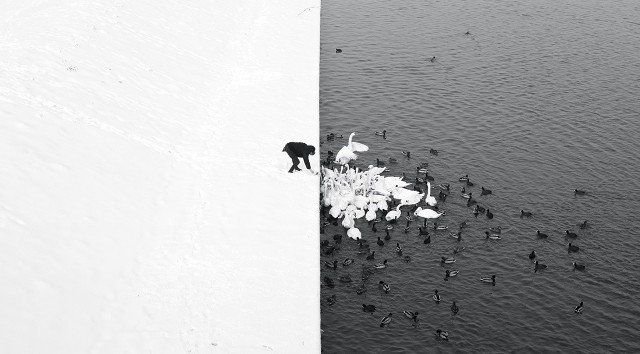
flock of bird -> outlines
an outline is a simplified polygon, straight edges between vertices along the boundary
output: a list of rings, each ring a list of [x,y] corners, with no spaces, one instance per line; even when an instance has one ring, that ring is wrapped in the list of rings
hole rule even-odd
[[[355,240],[357,247],[357,255],[366,257],[361,272],[362,285],[356,287],[356,293],[360,295],[366,291],[366,282],[377,270],[387,268],[388,260],[370,265],[369,261],[375,261],[375,253],[356,225],[356,220],[364,217],[374,233],[378,231],[377,224],[385,222],[383,229],[386,235],[384,240],[377,236],[376,244],[380,247],[391,240],[390,231],[405,219],[404,233],[412,232],[411,223],[417,218],[423,219],[422,226],[417,228],[418,236],[424,236],[424,244],[432,243],[429,231],[448,231],[448,226],[438,224],[437,220],[447,212],[439,210],[438,203],[445,202],[453,188],[447,183],[437,184],[439,192],[433,196],[431,182],[435,179],[428,174],[428,163],[422,163],[416,167],[416,176],[414,182],[408,182],[405,173],[401,177],[383,176],[388,171],[383,160],[376,159],[376,165],[369,165],[365,171],[348,165],[359,157],[357,153],[369,151],[369,147],[353,140],[355,133],[351,133],[345,146],[336,154],[329,150],[321,168],[321,235],[330,224],[338,225],[340,219],[348,237]],[[467,208],[473,207],[473,214],[476,218],[483,213],[488,220],[494,217],[489,208],[484,208],[467,188],[474,186],[469,175],[459,177],[458,182],[462,183],[461,196],[466,199]],[[342,234],[333,234],[333,243],[326,239],[321,242],[321,257],[332,257],[339,251],[342,243]],[[498,226],[485,231],[485,238],[489,240],[501,240],[502,227]],[[529,255],[535,273],[548,267],[537,260],[536,252],[532,251]],[[404,310],[402,314],[417,326],[419,312]],[[457,231],[449,233],[460,243],[466,221],[459,224]],[[406,262],[411,262],[411,257],[404,254],[400,243],[396,242],[395,252]],[[332,289],[336,283],[330,276],[323,276],[322,285]],[[479,278],[480,282],[496,285],[496,274]],[[390,313],[380,320],[380,328],[391,324],[394,314]],[[448,340],[449,333],[438,328],[435,333],[437,339]],[[323,260],[325,267],[336,270],[339,262],[335,258],[333,261]],[[446,270],[444,281],[459,275],[459,270]],[[390,292],[392,286],[380,280],[378,287],[381,291]],[[362,304],[362,311],[372,313],[377,309],[375,305]],[[456,258],[442,256],[441,265],[456,263]],[[533,218],[533,212],[520,209],[520,218]],[[342,267],[347,267],[355,263],[354,258],[346,258],[341,263]],[[338,277],[340,283],[351,283],[352,279],[348,274]],[[330,306],[336,303],[336,294],[326,298],[326,304]],[[481,186],[480,197],[491,195],[492,191]],[[450,308],[453,315],[458,314],[459,308],[454,300]],[[579,247],[568,243],[568,252],[579,252]],[[433,297],[435,303],[441,303],[441,298],[436,288]],[[573,262],[574,270],[584,270],[587,266]],[[326,136],[327,141],[343,138],[332,133]],[[453,249],[454,255],[462,252],[465,247],[459,245]],[[576,238],[577,234],[566,229],[566,238]],[[583,301],[573,309],[577,313],[583,312]],[[536,237],[547,239],[547,235],[537,230]],[[386,139],[387,130],[374,132]],[[410,206],[404,217],[400,208],[405,206]],[[575,195],[585,195],[586,191],[575,189]],[[589,228],[585,221],[577,225],[582,229]],[[430,148],[429,154],[437,156],[440,152]],[[433,227],[427,227],[428,220],[433,220]],[[410,158],[410,152],[402,151],[405,157]],[[395,158],[389,158],[391,164]]]

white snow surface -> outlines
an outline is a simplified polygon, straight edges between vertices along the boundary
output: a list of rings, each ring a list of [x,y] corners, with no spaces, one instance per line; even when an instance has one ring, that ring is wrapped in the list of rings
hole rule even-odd
[[[5,0],[0,17],[0,271],[2,315],[0,319],[0,349],[7,353],[308,353],[320,352],[318,177],[304,171],[287,174],[291,162],[282,149],[287,141],[300,141],[319,146],[318,98],[320,1],[316,0],[231,1]],[[318,171],[317,154],[310,161]]]

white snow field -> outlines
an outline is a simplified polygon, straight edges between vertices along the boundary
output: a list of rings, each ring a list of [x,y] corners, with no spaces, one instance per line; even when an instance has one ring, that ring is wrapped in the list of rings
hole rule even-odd
[[[287,141],[303,141],[317,146],[319,139],[318,102],[320,1],[316,0],[232,1],[122,1],[6,0],[0,13],[0,299],[0,351],[7,353],[308,353],[320,352],[318,203],[319,177],[303,171],[288,175],[290,160],[281,150]],[[317,154],[310,160],[318,171]]]

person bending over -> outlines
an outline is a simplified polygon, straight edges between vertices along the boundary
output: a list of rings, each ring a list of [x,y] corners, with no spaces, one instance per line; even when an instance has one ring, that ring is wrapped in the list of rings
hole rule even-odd
[[[292,165],[288,172],[291,173],[295,170],[296,171],[302,170],[298,166],[300,162],[298,157],[302,157],[306,167],[311,173],[315,174],[315,171],[312,170],[309,160],[309,155],[315,155],[315,147],[301,142],[288,142],[284,147],[282,151],[288,154],[292,161]]]

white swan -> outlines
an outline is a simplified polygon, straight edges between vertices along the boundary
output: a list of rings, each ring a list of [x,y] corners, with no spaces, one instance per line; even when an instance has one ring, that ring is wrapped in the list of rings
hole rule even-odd
[[[349,229],[355,226],[354,215],[355,214],[350,213],[346,213],[342,222],[343,227]]]
[[[400,210],[401,206],[405,205],[406,204],[401,203],[397,206],[396,210],[389,211],[386,215],[385,217],[386,221],[389,221],[396,220],[401,216],[401,212]]]
[[[445,213],[439,213],[431,209],[423,209],[419,206],[414,213],[414,215],[424,218],[428,219],[432,219],[439,218],[440,216],[444,214]]]
[[[366,212],[365,217],[365,218],[368,222],[369,221],[375,220],[377,216],[375,211],[371,209],[370,209]]]
[[[427,195],[425,198],[425,202],[430,206],[435,206],[437,203],[437,201],[435,197],[431,196],[430,192],[431,188],[430,182],[427,182]]]
[[[342,147],[342,148],[336,155],[335,162],[344,165],[348,164],[349,161],[357,159],[355,152],[361,152],[370,150],[366,145],[351,141],[356,132],[352,132],[350,136],[347,146]]]
[[[347,232],[347,236],[351,238],[356,240],[361,238],[361,233],[359,229],[355,227],[351,227]]]

